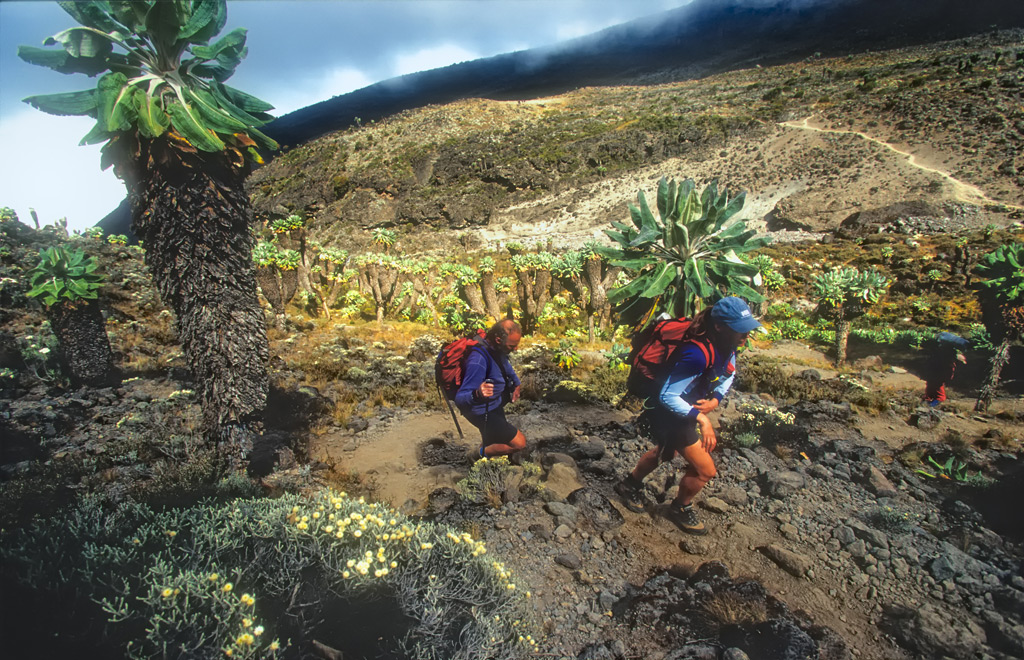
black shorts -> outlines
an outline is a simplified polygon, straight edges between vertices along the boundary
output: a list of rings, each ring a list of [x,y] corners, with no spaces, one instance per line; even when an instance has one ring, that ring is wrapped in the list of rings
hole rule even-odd
[[[700,437],[697,431],[697,423],[695,418],[682,418],[660,405],[640,413],[647,416],[646,422],[649,426],[650,432],[650,437],[662,451],[662,456],[674,451],[681,453],[684,448],[698,442]]]
[[[479,415],[463,412],[464,417],[480,431],[483,447],[495,444],[509,444],[518,433],[518,429],[508,421],[502,408],[497,408],[496,410],[490,411],[484,415]]]

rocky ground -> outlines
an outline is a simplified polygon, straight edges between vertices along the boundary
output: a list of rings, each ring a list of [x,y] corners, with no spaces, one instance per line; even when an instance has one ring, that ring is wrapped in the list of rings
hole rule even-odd
[[[606,404],[524,401],[513,415],[531,440],[523,459],[541,465],[543,490],[532,494],[509,485],[487,504],[467,504],[452,488],[471,469],[465,455],[474,438],[456,439],[446,412],[384,408],[376,415],[342,423],[320,416],[317,391],[305,387],[283,404],[278,426],[315,427],[306,458],[280,444],[295,433],[270,430],[276,469],[265,482],[276,487],[309,487],[356,474],[367,493],[405,511],[471,531],[514,571],[520,588],[532,591],[545,657],[597,658],[1012,658],[1024,655],[1024,584],[1020,516],[1005,505],[1020,498],[1024,400],[1002,396],[985,416],[970,412],[971,400],[958,395],[939,410],[875,413],[825,401],[776,402],[769,396],[736,391],[718,417],[723,439],[716,457],[720,473],[700,497],[701,514],[712,531],[702,538],[683,535],[661,514],[683,465],[665,464],[646,480],[650,506],[643,515],[626,511],[610,489],[649,445],[632,424],[632,414]],[[161,377],[132,379],[116,389],[53,393],[40,388],[0,402],[5,434],[5,497],[17,483],[27,490],[18,515],[94,490],[120,498],[138,492],[139,485],[187,479],[174,460],[195,464],[196,448],[187,445],[199,412],[185,383]],[[740,447],[728,439],[739,406],[749,402],[776,403],[796,419],[755,447]],[[997,481],[985,489],[923,476],[913,470],[912,455],[961,455],[970,469]],[[793,342],[748,353],[780,359],[800,379],[837,379],[819,352]],[[900,398],[917,396],[922,382],[905,370],[884,365],[876,358],[864,361],[861,379]],[[33,453],[16,456],[11,453],[29,437],[41,438]],[[154,460],[150,441],[159,436],[163,460]]]
[[[611,487],[649,445],[631,423],[631,414],[604,406],[532,403],[517,416],[531,442],[523,458],[542,465],[545,489],[536,497],[509,492],[491,505],[465,505],[452,488],[469,471],[465,456],[472,438],[456,441],[445,414],[400,414],[355,433],[340,430],[322,435],[312,450],[343,467],[367,474],[377,495],[406,511],[473,530],[516,571],[518,581],[532,589],[550,658],[742,658],[740,646],[752,657],[1011,658],[1024,654],[1021,617],[1024,600],[1020,521],[998,504],[1020,493],[1021,401],[1006,399],[999,415],[973,415],[966,400],[951,401],[944,410],[874,416],[829,402],[802,402],[783,408],[796,414],[795,423],[770,444],[743,449],[725,441],[718,457],[719,475],[700,497],[701,513],[712,532],[702,538],[683,535],[661,514],[683,465],[664,465],[646,480],[651,504],[645,514],[632,514],[619,503]],[[999,485],[979,490],[919,475],[898,459],[900,453],[951,432],[1002,440],[986,449],[970,448],[970,464],[1001,480]],[[772,398],[737,392],[719,418],[727,429],[744,402],[772,403]],[[879,385],[887,376],[908,385],[921,384],[914,376],[875,373]],[[793,365],[808,379],[830,374]]]

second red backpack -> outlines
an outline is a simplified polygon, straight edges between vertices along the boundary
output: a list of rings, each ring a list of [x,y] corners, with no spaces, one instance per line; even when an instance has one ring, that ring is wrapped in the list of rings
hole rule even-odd
[[[483,342],[486,335],[484,330],[478,329],[475,334],[452,341],[441,348],[435,362],[435,379],[445,396],[450,400],[454,400],[456,394],[461,386],[464,374],[466,358],[472,349]]]
[[[691,322],[689,318],[658,320],[632,337],[632,349],[628,358],[630,370],[627,380],[627,392],[641,398],[645,398],[657,395],[668,374],[678,357],[679,349],[686,343],[694,343],[702,350],[709,365],[714,359],[714,347],[709,343],[682,339]]]

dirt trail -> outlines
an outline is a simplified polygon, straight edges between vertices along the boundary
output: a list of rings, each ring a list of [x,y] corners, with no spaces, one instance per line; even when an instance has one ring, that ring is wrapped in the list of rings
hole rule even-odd
[[[918,162],[915,154],[898,148],[892,144],[859,131],[826,128],[812,125],[811,121],[812,117],[807,117],[802,120],[781,122],[781,126],[824,133],[854,135],[884,147],[906,158],[908,164],[923,171],[939,175],[952,186],[956,197],[960,201],[980,205],[990,204],[995,205],[1000,205],[1019,210],[1023,207],[992,199],[978,187],[955,178],[947,172]]]
[[[326,456],[338,464],[341,469],[356,471],[369,477],[377,499],[398,508],[409,499],[424,501],[429,493],[438,487],[453,486],[467,472],[448,465],[426,466],[420,464],[418,449],[425,441],[456,430],[449,415],[433,412],[420,412],[399,416],[395,421],[367,431],[366,437],[357,439],[348,434],[335,433],[324,436],[318,440],[313,450],[313,456]],[[464,443],[467,451],[476,439],[467,437]],[[476,434],[475,429],[470,428],[469,433]],[[459,420],[466,427],[465,420]]]

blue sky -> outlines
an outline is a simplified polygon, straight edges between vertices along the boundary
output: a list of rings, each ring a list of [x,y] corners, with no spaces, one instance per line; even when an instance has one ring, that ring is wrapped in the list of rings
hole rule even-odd
[[[278,115],[392,77],[502,53],[548,45],[601,30],[609,26],[686,4],[690,0],[316,0],[231,0],[228,5],[228,23],[224,32],[240,26],[248,29],[249,54],[229,83],[274,104]],[[99,170],[99,146],[76,146],[94,123],[90,118],[49,116],[21,102],[25,96],[91,88],[96,81],[79,74],[68,76],[22,62],[16,55],[18,44],[41,45],[45,38],[77,24],[53,2],[0,2],[0,141],[6,154],[0,161],[0,205],[14,208],[25,223],[31,223],[29,207],[35,208],[43,225],[65,216],[71,229],[82,229],[96,223],[125,197],[124,187],[110,171]]]

